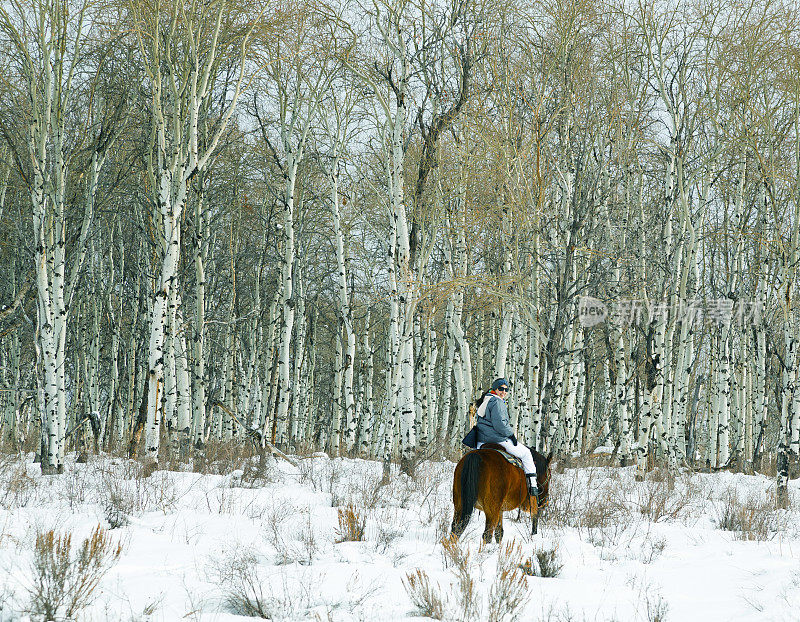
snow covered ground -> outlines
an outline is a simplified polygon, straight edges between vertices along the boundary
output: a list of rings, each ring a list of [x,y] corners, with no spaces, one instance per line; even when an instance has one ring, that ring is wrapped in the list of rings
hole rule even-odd
[[[450,530],[452,462],[422,464],[413,478],[396,473],[388,486],[380,486],[380,463],[320,456],[298,459],[298,467],[281,460],[272,461],[260,472],[248,467],[223,476],[161,471],[144,478],[139,464],[103,456],[83,465],[69,462],[66,474],[43,477],[28,455],[26,462],[0,457],[0,620],[27,620],[33,576],[33,545],[37,531],[71,532],[74,548],[99,524],[124,547],[120,558],[101,580],[93,602],[77,616],[81,620],[243,620],[244,602],[256,603],[271,619],[324,620],[421,620],[407,587],[409,574],[428,579],[429,601],[441,600],[441,619],[505,619],[565,621],[648,620],[798,620],[800,608],[800,513],[772,511],[773,482],[765,477],[725,473],[671,476],[655,471],[647,482],[635,483],[632,469],[590,467],[553,472],[551,503],[540,522],[540,535],[530,536],[527,516],[516,522],[516,512],[506,514],[504,545],[480,546],[483,517],[477,510],[458,547],[447,552],[439,540]],[[527,576],[514,569],[532,557],[537,571],[536,551],[554,554],[561,571],[554,577]],[[524,587],[521,605],[513,611],[514,582]],[[363,541],[345,541],[363,522]],[[790,488],[796,509],[798,480]],[[349,506],[353,511],[350,529],[345,523]]]

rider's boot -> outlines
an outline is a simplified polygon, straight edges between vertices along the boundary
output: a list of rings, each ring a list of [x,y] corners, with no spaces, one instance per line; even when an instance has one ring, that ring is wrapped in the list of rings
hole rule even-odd
[[[527,484],[528,492],[531,497],[538,497],[538,490],[536,478],[536,473],[526,473]]]

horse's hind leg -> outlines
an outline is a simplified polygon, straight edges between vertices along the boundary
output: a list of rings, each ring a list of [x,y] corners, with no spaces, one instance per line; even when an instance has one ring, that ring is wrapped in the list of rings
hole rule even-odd
[[[483,535],[483,541],[487,544],[491,543],[493,534],[499,529],[502,537],[502,512],[493,513],[486,510],[486,523]]]
[[[495,528],[494,533],[495,539],[498,544],[501,543],[503,536],[503,517],[501,512],[499,520]]]
[[[469,521],[469,517],[465,520],[461,520],[460,511],[456,511],[451,525],[451,537],[459,538],[463,533]]]
[[[450,537],[458,539],[463,534],[470,520],[470,516],[464,517],[460,501],[461,501],[459,497],[458,499],[454,499],[454,511],[451,526],[451,532]]]

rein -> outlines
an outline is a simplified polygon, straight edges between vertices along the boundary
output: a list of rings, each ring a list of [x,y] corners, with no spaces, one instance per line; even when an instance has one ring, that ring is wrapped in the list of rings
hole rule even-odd
[[[544,481],[543,479],[542,487],[548,486],[549,491],[549,485],[551,477],[551,471],[548,467]],[[538,497],[537,500],[537,505],[540,509],[546,507],[549,500],[549,493],[548,497],[542,505],[538,506]]]

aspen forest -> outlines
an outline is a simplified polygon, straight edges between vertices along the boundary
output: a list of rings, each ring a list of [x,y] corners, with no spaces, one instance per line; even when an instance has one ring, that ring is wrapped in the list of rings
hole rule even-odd
[[[47,600],[37,582],[0,583],[0,620],[229,620],[241,615],[273,619],[404,619],[413,603],[419,617],[455,620],[639,620],[694,619],[671,582],[680,572],[656,573],[660,553],[677,547],[670,532],[616,530],[624,515],[656,525],[694,517],[763,546],[794,533],[800,468],[800,5],[782,0],[632,0],[525,2],[469,0],[0,0],[0,524],[0,567],[28,558],[7,548],[30,539],[31,573],[83,541],[94,576],[58,585],[71,597]],[[521,442],[554,459],[551,506],[543,511],[544,536],[528,536],[524,513],[506,522],[517,544],[473,553],[448,539],[454,466],[466,451],[460,442],[475,422],[474,404],[498,377],[507,379],[509,422]],[[153,540],[203,547],[214,569],[201,577],[164,571],[162,600],[119,569],[130,595],[103,602],[106,570],[129,559],[144,524]],[[632,594],[612,612],[575,587],[553,587],[543,577],[581,576],[576,544],[595,547],[600,566],[631,556],[658,581],[610,579],[596,590]],[[747,597],[750,619],[777,619],[800,606],[800,583],[786,579],[780,591]],[[207,529],[220,541],[250,519],[275,565],[203,536]],[[226,515],[225,527],[179,527],[176,512]],[[384,618],[373,617],[372,592],[358,581],[374,575],[387,583]],[[53,525],[18,513],[48,507],[52,498],[70,502]],[[497,557],[497,584],[470,583],[469,572]],[[221,590],[222,617],[208,617],[201,584]],[[359,576],[340,572],[351,564],[384,559],[387,570]],[[426,563],[401,548],[404,538],[443,557]],[[732,619],[724,606],[708,604],[696,619]],[[687,561],[696,542],[679,535]],[[520,547],[541,547],[524,563]],[[581,618],[557,613],[566,601]],[[114,528],[134,534],[116,544]],[[91,471],[94,484],[75,483]]]
[[[654,466],[773,471],[783,491],[800,455],[797,280],[800,186],[800,27],[797,8],[777,2],[693,2],[681,7],[573,1],[518,6],[498,0],[305,2],[7,0],[0,10],[0,403],[3,443],[37,449],[43,473],[59,473],[68,451],[129,452],[153,463],[191,455],[210,443],[256,443],[289,452],[313,450],[411,465],[421,456],[451,455],[470,426],[469,404],[498,376],[512,382],[509,411],[524,443],[568,459],[604,448],[618,465],[636,464],[641,475]],[[579,313],[587,296],[609,308],[607,320],[590,326]]]

